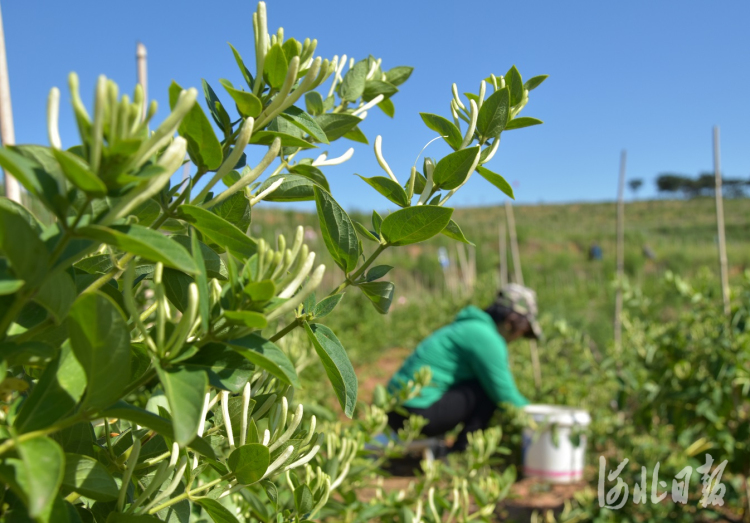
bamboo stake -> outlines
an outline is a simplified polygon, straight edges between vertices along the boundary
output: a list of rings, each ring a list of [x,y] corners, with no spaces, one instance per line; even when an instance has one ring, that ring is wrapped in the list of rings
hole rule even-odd
[[[506,200],[505,204],[506,218],[509,232],[511,252],[514,269],[514,278],[515,282],[521,285],[524,285],[517,239],[515,222],[514,217],[514,212],[509,200]]]
[[[500,264],[499,268],[500,278],[500,287],[503,288],[508,284],[508,273],[507,252],[506,229],[506,225],[504,222],[499,225],[499,248]]]
[[[623,305],[623,298],[621,285],[624,274],[624,193],[626,166],[626,152],[624,149],[621,154],[618,192],[617,215],[617,223],[616,274],[618,284],[616,295],[614,326],[614,335],[615,351],[618,355],[621,351],[622,339],[622,328],[621,317]]]
[[[722,290],[723,306],[725,315],[730,315],[731,311],[730,306],[730,292],[728,278],[728,264],[726,248],[725,228],[723,206],[722,181],[720,166],[720,144],[719,127],[715,126],[713,130],[713,141],[715,184],[716,206],[718,237],[718,244],[720,268]]]
[[[462,243],[457,243],[456,248],[460,271],[460,279],[462,283],[462,295],[465,296],[469,294],[470,278],[470,272],[469,263],[467,259],[466,251]]]
[[[513,210],[509,200],[506,200],[505,205],[506,216],[510,239],[511,251],[514,268],[515,282],[521,285],[525,285],[522,271]],[[536,340],[532,339],[528,341],[532,362],[532,366],[535,385],[537,392],[541,389],[542,380],[540,363],[537,344]]]
[[[15,139],[11,99],[4,32],[2,20],[2,15],[0,12],[0,138],[4,147],[15,145]],[[17,180],[5,170],[5,195],[10,199],[20,204],[21,202],[21,195],[20,186]]]
[[[147,54],[145,45],[139,41],[137,44],[136,56],[137,62],[137,79],[143,90],[144,99],[142,111],[142,117],[145,118],[147,110],[147,98],[148,100],[147,91]]]

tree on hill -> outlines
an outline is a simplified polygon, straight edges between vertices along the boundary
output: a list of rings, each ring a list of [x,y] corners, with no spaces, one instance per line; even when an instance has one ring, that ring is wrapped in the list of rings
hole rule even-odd
[[[639,178],[635,178],[637,179],[633,179],[629,180],[628,184],[630,189],[633,193],[635,198],[636,195],[637,197],[637,193],[642,186],[643,184],[643,180]]]
[[[695,178],[683,175],[668,173],[664,173],[658,176],[656,180],[657,190],[661,193],[681,193],[683,197],[689,198],[713,196],[715,193],[715,177],[713,172],[704,172]],[[750,180],[735,178],[723,178],[722,183],[724,193],[727,198],[738,198],[746,196],[745,190],[745,186],[750,186]]]

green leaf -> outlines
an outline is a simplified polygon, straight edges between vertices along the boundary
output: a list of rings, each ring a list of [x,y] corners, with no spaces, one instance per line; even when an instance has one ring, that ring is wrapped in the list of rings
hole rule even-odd
[[[477,130],[481,137],[485,140],[498,137],[505,128],[510,114],[510,92],[508,86],[495,92],[486,99],[480,109],[477,119]]]
[[[365,89],[366,76],[369,71],[367,60],[363,60],[354,64],[353,68],[349,69],[345,75],[339,88],[340,97],[344,100],[352,102],[356,101],[363,93]]]
[[[414,194],[421,195],[424,190],[426,186],[427,181],[425,177],[421,173],[417,171],[415,180],[414,189]]]
[[[75,284],[70,276],[67,272],[59,272],[47,280],[39,289],[37,293],[34,297],[34,301],[44,307],[53,316],[56,323],[59,324],[66,317],[71,306],[77,296],[77,292]]]
[[[221,130],[226,134],[231,134],[231,120],[226,110],[221,102],[215,92],[205,79],[202,79],[202,83],[206,102],[212,117]]]
[[[187,445],[196,437],[199,424],[201,420],[205,393],[208,387],[208,378],[205,371],[182,367],[173,368],[166,370],[157,366],[157,373],[164,389],[170,409],[173,423],[174,438],[180,445]]]
[[[8,342],[0,344],[0,361],[5,360],[9,366],[18,365],[40,366],[49,362],[57,355],[58,350],[48,343],[37,341],[16,342]],[[65,330],[67,334],[67,326],[62,326]]]
[[[343,297],[345,293],[339,293],[327,297],[322,300],[316,304],[312,311],[313,315],[317,320],[324,317],[331,313],[339,303]]]
[[[114,479],[103,465],[91,457],[78,454],[68,453],[65,457],[65,466],[62,484],[71,490],[85,497],[98,501],[112,501],[117,499],[119,491]]]
[[[254,81],[253,77],[245,65],[243,59],[239,53],[231,43],[229,43],[230,48],[231,48],[236,62],[248,87],[252,90]]]
[[[235,225],[241,231],[246,231],[252,220],[252,209],[250,206],[250,202],[243,191],[238,191],[228,198],[219,204],[211,208],[211,211],[218,216]]]
[[[372,222],[373,228],[375,233],[379,235],[380,233],[381,228],[383,219],[382,218],[377,212],[378,211],[373,210],[372,218]]]
[[[111,512],[107,518],[105,523],[159,523],[163,521],[157,517],[148,515],[136,515]]]
[[[322,114],[316,117],[316,121],[327,136],[328,140],[332,142],[340,138],[353,129],[363,120],[359,117],[348,114]]]
[[[470,148],[464,149],[451,153],[440,160],[435,168],[433,175],[434,184],[437,188],[450,190],[455,189],[463,184],[474,169],[476,167],[480,153],[480,147],[476,146]]]
[[[36,518],[46,511],[53,502],[63,479],[64,467],[64,453],[58,444],[46,436],[42,436],[17,443],[16,447],[22,462],[21,472],[23,477],[18,479],[28,499],[28,510],[30,516]]]
[[[80,422],[52,434],[51,437],[60,444],[64,452],[69,453],[81,454],[92,458],[96,457],[95,448],[98,450],[96,443],[96,437],[91,422]]]
[[[407,66],[396,66],[385,73],[387,82],[395,86],[399,86],[408,80],[412,73],[414,68]]]
[[[264,63],[264,72],[271,87],[277,90],[281,88],[286,78],[288,67],[288,60],[281,46],[276,42],[267,52]]]
[[[316,91],[310,91],[305,94],[305,100],[307,112],[312,115],[317,116],[324,113],[325,111],[323,99],[321,94]]]
[[[154,262],[162,262],[165,266],[180,270],[189,274],[196,274],[198,269],[193,259],[185,248],[181,245],[160,233],[154,230],[137,225],[117,225],[106,227],[95,225],[90,225],[76,230],[76,234],[81,237],[90,239],[113,246],[123,251],[131,253]]]
[[[441,232],[443,234],[448,237],[469,245],[475,245],[467,239],[458,225],[455,221],[451,219],[448,224]]]
[[[308,178],[327,191],[330,192],[330,187],[327,179],[321,170],[314,166],[305,164],[297,164],[289,168],[289,172]]]
[[[384,99],[388,99],[398,92],[398,88],[390,83],[378,80],[368,80],[365,84],[365,88],[362,97],[364,101],[368,102],[382,94]]]
[[[419,113],[427,127],[441,135],[452,149],[457,150],[461,145],[463,141],[463,137],[454,123],[441,116],[429,113]]]
[[[306,149],[316,148],[317,146],[299,137],[289,134],[281,132],[268,130],[254,132],[250,140],[249,144],[271,145],[275,138],[279,138],[281,142],[282,147],[292,147]]]
[[[227,342],[229,346],[258,367],[267,371],[282,382],[295,387],[300,387],[298,377],[293,365],[287,356],[278,346],[256,334],[250,334],[250,335]]]
[[[294,498],[296,511],[300,515],[308,514],[313,509],[313,496],[311,490],[306,484],[302,484],[294,490]]]
[[[270,300],[276,295],[276,288],[275,283],[271,280],[263,280],[259,281],[254,281],[249,283],[244,287],[243,292],[247,294],[253,302],[265,302]]]
[[[366,178],[357,174],[359,177],[392,202],[401,207],[405,207],[409,206],[409,199],[405,190],[398,183],[387,177],[377,176],[370,178]]]
[[[225,507],[217,500],[206,497],[193,498],[193,501],[202,507],[208,514],[215,523],[239,523],[236,517]]]
[[[182,121],[178,129],[178,134],[186,139],[188,143],[187,149],[191,160],[199,169],[214,170],[218,168],[223,161],[223,153],[222,148],[207,117],[200,106],[196,102]],[[182,89],[174,80],[169,88],[169,98],[170,108],[173,110]]]
[[[536,118],[528,117],[517,117],[512,120],[506,124],[505,130],[512,130],[541,124],[544,122]]]
[[[365,278],[366,282],[371,282],[380,279],[393,269],[393,267],[388,265],[380,265],[371,268],[367,272]]]
[[[477,169],[477,171],[480,175],[499,189],[508,196],[514,200],[514,195],[513,190],[510,184],[500,175],[495,173],[484,167],[480,166]]]
[[[391,118],[395,117],[395,107],[392,100],[388,99],[385,99],[379,103],[378,102],[378,106],[385,114]]]
[[[283,43],[282,48],[284,51],[286,57],[290,60],[295,56],[300,56],[302,49],[302,44],[293,38],[290,38]]]
[[[86,376],[83,368],[73,354],[67,341],[62,347],[59,358],[48,364],[44,372],[26,400],[14,422],[14,427],[19,434],[41,429],[50,426],[70,413],[83,395],[86,385]]]
[[[236,89],[229,80],[223,79],[218,80],[235,102],[239,111],[242,116],[255,118],[261,114],[263,107],[261,100],[251,92],[248,92]]]
[[[181,362],[180,366],[189,370],[206,372],[209,383],[212,387],[239,393],[252,375],[255,366],[240,354],[224,345],[217,343],[208,343],[194,356]]]
[[[321,231],[327,248],[334,260],[346,273],[355,269],[361,252],[361,247],[353,223],[348,215],[328,192],[318,188],[313,188]]]
[[[184,220],[190,223],[204,235],[208,237],[215,243],[225,248],[243,261],[255,254],[257,247],[255,241],[244,233],[233,224],[211,212],[199,207],[185,204],[179,208]]]
[[[37,236],[42,234],[42,226],[34,214],[28,209],[22,205],[6,197],[0,196],[0,206],[3,210],[17,214],[27,222]]]
[[[366,282],[357,285],[368,298],[379,313],[383,314],[387,314],[393,299],[395,289],[395,285],[390,282]]]
[[[538,75],[540,76],[535,76],[526,81],[524,85],[524,89],[528,90],[530,92],[536,88],[544,82],[548,77],[548,75]]]
[[[53,210],[57,209],[57,204],[58,190],[57,181],[47,172],[42,167],[39,162],[13,151],[6,147],[0,147],[0,165],[6,172],[12,175],[32,194],[38,197],[49,208]]]
[[[208,286],[208,273],[206,264],[204,260],[202,244],[198,240],[198,235],[194,230],[191,236],[191,252],[199,269],[195,279],[198,291],[198,313],[201,320],[201,326],[204,332],[208,332],[210,327],[209,323],[210,319],[210,296]],[[211,250],[211,254],[215,255],[215,252]],[[217,257],[221,266],[221,259]]]
[[[208,278],[216,278],[222,281],[226,280],[228,276],[227,268],[220,256],[212,249],[207,245],[201,242],[197,242],[199,247],[200,253],[198,254],[192,244],[193,242],[189,236],[181,235],[174,235],[170,238],[181,245],[193,255],[196,265],[200,267],[199,255],[202,258],[206,274]]]
[[[124,419],[146,427],[162,435],[171,439],[175,439],[174,428],[171,421],[146,410],[131,405],[121,400],[101,413],[104,416]],[[201,454],[214,460],[217,459],[212,447],[202,438],[196,436],[187,446]]]
[[[283,202],[309,201],[314,199],[314,193],[313,188],[318,185],[309,178],[300,175],[286,174],[269,177],[259,188],[261,192],[269,187],[275,182],[282,178],[284,179],[281,185],[275,190],[264,198],[264,201]]]
[[[304,322],[304,326],[308,336],[322,362],[327,375],[342,408],[346,416],[351,419],[356,403],[358,383],[356,375],[344,348],[333,332],[327,327],[323,325]]]
[[[368,230],[364,225],[359,222],[354,222],[355,229],[363,236],[368,239],[374,242],[379,243],[380,241],[373,231]]]
[[[83,407],[101,408],[109,406],[121,397],[123,391],[129,383],[130,355],[130,339],[129,330],[122,313],[111,298],[97,291],[80,295],[70,310],[69,332],[72,350],[86,373],[87,385],[87,392],[83,403]]]
[[[523,97],[523,93],[524,89],[522,77],[514,64],[505,75],[506,86],[510,92],[510,105],[515,106],[519,104]]]
[[[26,220],[19,214],[4,206],[0,206],[0,250],[8,259],[16,277],[25,281],[29,286],[33,287],[40,283],[47,273],[47,266],[49,254],[45,245]]]
[[[238,483],[244,485],[249,485],[255,483],[261,479],[267,470],[270,463],[270,455],[268,447],[264,445],[255,443],[241,446],[237,448],[231,453],[227,459],[227,464],[230,470],[234,473]]]
[[[429,205],[422,205],[398,210],[385,218],[382,225],[381,234],[390,245],[399,246],[417,243],[428,239],[440,233],[450,221],[453,209]]]
[[[369,144],[369,142],[366,136],[359,127],[355,127],[355,128],[347,132],[343,137],[344,138],[358,143]]]
[[[273,482],[266,480],[262,480],[261,484],[265,491],[275,511],[278,505],[278,490],[276,486]]]
[[[187,310],[189,303],[189,285],[194,282],[193,278],[179,271],[172,269],[165,268],[163,272],[162,279],[164,286],[166,296],[173,306],[183,313]]]
[[[317,142],[329,144],[328,138],[315,119],[304,111],[294,106],[291,106],[278,116],[280,116],[308,134]]]
[[[268,323],[264,315],[260,313],[252,311],[224,311],[224,316],[226,317],[230,324],[245,326],[254,329],[262,329],[266,327]]]
[[[88,194],[95,197],[103,197],[107,192],[107,188],[103,181],[97,177],[97,175],[90,171],[89,166],[78,156],[64,150],[53,149],[52,152],[60,165],[63,173],[68,180],[79,189]]]

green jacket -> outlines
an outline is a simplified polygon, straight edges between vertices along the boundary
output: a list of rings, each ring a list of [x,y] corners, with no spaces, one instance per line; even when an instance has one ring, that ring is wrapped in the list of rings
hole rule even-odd
[[[388,387],[391,391],[400,389],[421,368],[425,366],[430,367],[432,374],[432,384],[421,391],[420,395],[406,403],[407,407],[426,408],[440,399],[446,391],[454,385],[465,381],[478,380],[490,398],[497,404],[507,402],[519,407],[529,404],[528,400],[518,391],[508,364],[508,355],[506,342],[498,332],[495,323],[487,313],[473,306],[468,306],[461,311],[452,323],[438,330],[421,342],[390,381]]]

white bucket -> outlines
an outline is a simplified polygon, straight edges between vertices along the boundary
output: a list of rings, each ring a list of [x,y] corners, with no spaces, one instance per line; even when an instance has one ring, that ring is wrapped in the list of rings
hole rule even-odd
[[[582,433],[576,447],[571,440],[571,436],[584,430],[591,422],[590,415],[584,410],[548,405],[527,405],[523,410],[532,417],[538,426],[536,431],[531,428],[525,428],[523,432],[524,477],[538,477],[550,482],[559,483],[568,483],[582,480],[585,461],[586,437]],[[553,430],[556,434],[553,439]]]

